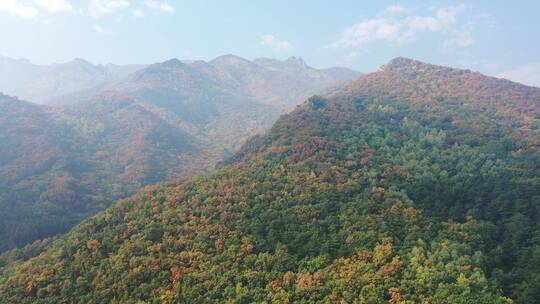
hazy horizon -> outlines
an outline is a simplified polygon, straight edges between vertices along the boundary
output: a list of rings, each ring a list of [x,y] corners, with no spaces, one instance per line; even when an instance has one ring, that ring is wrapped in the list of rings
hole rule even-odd
[[[193,2],[154,0],[11,0],[0,3],[0,33],[5,41],[0,47],[0,55],[27,59],[36,64],[63,63],[79,57],[96,64],[148,64],[174,58],[185,60],[210,60],[223,54],[234,54],[250,60],[261,57],[284,59],[293,56],[301,57],[311,66],[319,68],[338,66],[365,72],[374,71],[381,65],[396,57],[407,57],[435,64],[469,69],[531,85],[540,86],[540,42],[531,38],[531,30],[540,26],[535,14],[540,8],[540,2],[524,1],[516,5],[506,5],[489,1],[477,1],[473,4],[456,1],[421,1],[362,3],[343,1],[339,6],[320,1],[256,3],[236,1],[226,3],[207,1]]]

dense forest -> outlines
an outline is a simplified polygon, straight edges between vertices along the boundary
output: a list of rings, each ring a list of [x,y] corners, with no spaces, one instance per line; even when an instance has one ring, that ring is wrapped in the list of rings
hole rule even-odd
[[[126,66],[125,77],[117,81],[104,81],[112,77],[106,70],[114,66],[94,66],[81,60],[58,66],[43,75],[40,71],[46,67],[30,66],[30,62],[0,58],[0,70],[14,75],[5,79],[18,84],[27,83],[38,74],[48,81],[38,81],[40,90],[33,91],[26,87],[25,92],[44,97],[61,87],[66,86],[82,78],[100,87],[62,96],[66,104],[61,106],[42,106],[0,93],[0,237],[0,252],[65,232],[82,220],[104,209],[116,200],[131,195],[142,186],[202,173],[214,167],[217,162],[237,148],[252,135],[269,129],[281,112],[294,106],[317,91],[333,87],[355,78],[360,74],[351,70],[338,68],[322,70],[309,67],[300,59],[292,58],[286,61],[263,59],[251,61],[232,55],[218,57],[210,62],[198,61],[185,63],[176,59],[150,65],[130,74]],[[0,89],[4,88],[0,78]]]
[[[311,98],[291,113],[282,117],[267,134],[250,139],[240,151],[211,173],[173,183],[148,187],[77,226],[66,235],[0,255],[0,303],[400,303],[540,303],[540,90],[466,71],[434,66],[401,57],[331,96]]]
[[[219,155],[212,155],[211,148],[201,149],[202,145],[198,139],[165,122],[154,114],[137,105],[132,99],[116,94],[108,94],[92,100],[92,104],[78,105],[76,111],[68,109],[52,109],[19,100],[0,94],[0,195],[0,252],[13,247],[22,246],[38,239],[64,232],[82,220],[109,206],[112,201],[125,197],[145,185],[201,172],[218,159]]]

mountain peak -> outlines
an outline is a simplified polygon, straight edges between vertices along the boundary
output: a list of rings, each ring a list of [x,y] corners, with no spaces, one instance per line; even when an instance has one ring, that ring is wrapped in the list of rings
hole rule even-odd
[[[436,71],[442,73],[446,73],[452,71],[453,73],[464,74],[470,74],[468,73],[481,74],[477,72],[474,72],[468,69],[463,69],[433,64],[428,63],[417,60],[404,57],[396,57],[388,62],[388,63],[380,67],[379,71],[406,72],[415,72],[415,73],[431,71],[433,72]]]
[[[390,64],[404,64],[421,63],[419,62],[421,61],[406,57],[400,57],[402,56],[394,58],[389,61]]]
[[[302,58],[293,56],[291,57],[290,57],[285,61],[287,64],[303,68],[307,68],[308,67],[306,63]]]
[[[172,59],[167,60],[163,62],[160,64],[161,66],[172,67],[179,67],[185,65],[180,60],[176,58],[172,58]]]
[[[465,75],[474,74],[481,75],[480,73],[465,69],[454,68],[450,67],[432,64],[408,58],[402,57],[398,57],[391,60],[386,64],[380,67],[379,72],[386,73],[394,74],[419,75],[421,74],[425,76],[433,74],[436,74],[442,77],[447,77],[450,75]]]
[[[240,64],[251,63],[250,61],[244,58],[231,54],[228,54],[217,57],[209,62],[212,64]]]
[[[28,65],[32,65],[32,63],[30,60],[23,58],[14,58],[2,55],[0,55],[0,63],[1,61],[8,62],[15,62],[24,64]]]
[[[95,66],[92,63],[82,58],[77,58],[79,57],[75,58],[70,62],[67,63],[70,64],[84,66]]]
[[[390,70],[403,69],[417,67],[423,65],[430,66],[429,64],[416,60],[404,57],[396,57],[380,68],[382,70]]]
[[[292,56],[284,60],[280,60],[269,58],[256,58],[253,62],[259,65],[275,70],[291,70],[295,71],[300,70],[312,68],[301,58]]]

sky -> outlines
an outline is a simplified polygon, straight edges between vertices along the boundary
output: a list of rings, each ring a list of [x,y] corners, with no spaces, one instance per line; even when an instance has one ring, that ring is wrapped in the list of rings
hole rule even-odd
[[[119,64],[160,62],[171,58],[208,60],[224,54],[235,54],[248,59],[263,57],[283,59],[292,56],[302,57],[309,65],[320,68],[335,66],[344,66],[364,72],[373,71],[393,58],[403,56],[431,63],[469,69],[540,87],[540,0],[508,1],[504,0],[444,1],[289,0],[285,1],[193,0],[189,1],[173,0],[0,0],[0,55],[16,58],[25,58],[39,64],[59,63],[81,57],[94,63],[112,63]]]

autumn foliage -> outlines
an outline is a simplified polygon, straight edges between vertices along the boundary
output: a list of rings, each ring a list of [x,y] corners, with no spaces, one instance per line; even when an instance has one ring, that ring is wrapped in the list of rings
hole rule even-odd
[[[540,243],[539,152],[531,142],[537,135],[538,90],[502,81],[502,89],[494,88],[500,80],[487,79],[466,71],[455,71],[400,59],[374,74],[364,77],[340,94],[311,100],[288,115],[283,116],[267,134],[254,138],[236,155],[212,173],[171,184],[148,187],[77,226],[69,233],[50,244],[37,257],[14,259],[0,274],[0,303],[413,303],[539,303]]]

